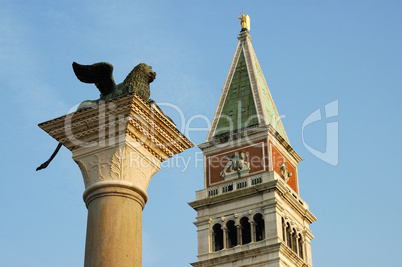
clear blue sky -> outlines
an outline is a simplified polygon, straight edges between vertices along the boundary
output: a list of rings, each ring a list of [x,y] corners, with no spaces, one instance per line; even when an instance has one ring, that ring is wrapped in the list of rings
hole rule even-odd
[[[279,113],[286,116],[283,123],[292,146],[304,159],[299,165],[300,194],[318,219],[311,227],[313,233],[312,250],[314,266],[336,267],[343,266],[399,266],[402,259],[400,226],[402,219],[400,160],[402,115],[401,101],[402,95],[402,3],[397,1],[243,1],[35,1],[1,0],[0,5],[0,68],[1,108],[0,265],[9,267],[46,266],[83,266],[87,210],[82,199],[84,186],[79,168],[71,158],[71,152],[63,148],[47,170],[35,173],[35,168],[49,157],[58,143],[36,126],[41,122],[66,114],[71,107],[84,100],[98,98],[99,94],[94,86],[82,84],[75,78],[71,66],[73,60],[85,65],[105,60],[113,64],[115,81],[120,83],[133,67],[142,61],[152,66],[158,75],[151,87],[151,97],[159,103],[169,103],[179,106],[186,116],[184,122],[173,108],[165,107],[165,111],[183,129],[193,115],[201,115],[212,119],[236,46],[240,26],[236,15],[242,11],[250,15],[252,43]],[[196,213],[186,203],[195,200],[195,191],[203,188],[203,171],[198,148],[194,148],[169,161],[153,178],[148,189],[149,200],[143,213],[143,266],[186,266],[196,260],[197,246],[195,220]],[[302,141],[302,125],[308,115],[337,99],[339,115],[311,124],[304,132],[304,142],[321,152],[325,150],[326,122],[337,122],[339,126],[339,163],[335,166],[326,163],[310,153]],[[202,131],[189,136],[195,144],[204,143],[207,133]],[[205,121],[197,118],[191,122],[190,127],[207,127]],[[191,161],[186,170],[181,162],[183,158]]]

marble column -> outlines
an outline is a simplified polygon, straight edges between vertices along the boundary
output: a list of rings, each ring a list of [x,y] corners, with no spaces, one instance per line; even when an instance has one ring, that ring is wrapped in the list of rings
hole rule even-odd
[[[38,125],[45,131],[72,151],[74,160],[78,165],[82,173],[85,186],[83,197],[88,210],[87,228],[84,267],[136,267],[141,266],[142,252],[142,211],[148,199],[146,191],[149,183],[153,175],[160,170],[161,163],[168,158],[194,145],[177,130],[175,124],[154,104],[149,104],[136,94],[132,94],[121,98],[110,101],[96,107],[75,112]]]

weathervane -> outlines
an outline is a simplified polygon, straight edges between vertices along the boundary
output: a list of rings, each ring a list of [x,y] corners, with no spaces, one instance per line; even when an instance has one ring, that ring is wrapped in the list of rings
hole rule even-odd
[[[250,31],[250,18],[249,16],[244,14],[243,12],[240,18],[238,14],[237,16],[241,21],[242,32],[244,30],[246,30]]]

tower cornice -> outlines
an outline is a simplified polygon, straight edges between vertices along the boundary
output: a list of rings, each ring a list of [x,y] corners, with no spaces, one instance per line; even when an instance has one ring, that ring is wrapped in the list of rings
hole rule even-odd
[[[307,220],[312,223],[318,219],[310,212],[307,204],[296,195],[291,193],[293,192],[287,187],[279,177],[267,182],[243,189],[234,191],[211,197],[201,199],[188,203],[192,208],[196,210],[210,206],[226,203],[255,195],[262,194],[265,192],[274,190],[301,216]]]

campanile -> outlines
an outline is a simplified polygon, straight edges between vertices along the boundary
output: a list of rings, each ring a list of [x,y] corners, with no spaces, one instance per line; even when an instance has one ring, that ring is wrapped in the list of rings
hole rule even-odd
[[[300,196],[298,181],[298,164],[302,159],[291,146],[251,43],[250,31],[250,18],[243,14],[240,18],[242,27],[236,49],[208,135],[205,143],[198,145],[204,156],[204,189],[196,191],[196,200],[188,204],[197,211],[196,223],[198,238],[198,261],[191,264],[195,266],[271,266],[312,266],[311,245],[312,236],[309,225],[317,219],[309,210],[307,203]]]

